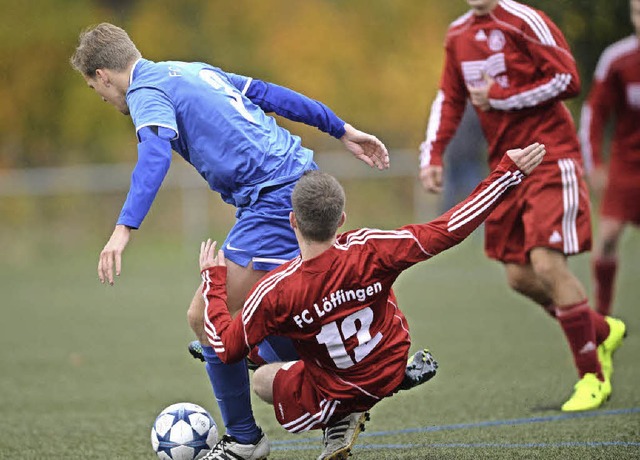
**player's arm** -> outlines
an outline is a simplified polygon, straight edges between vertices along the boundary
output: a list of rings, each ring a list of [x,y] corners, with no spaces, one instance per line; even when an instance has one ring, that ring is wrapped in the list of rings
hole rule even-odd
[[[583,159],[586,171],[589,176],[589,180],[592,187],[599,191],[603,188],[606,181],[606,172],[603,162],[602,147],[605,127],[609,119],[613,107],[617,102],[619,91],[616,91],[615,79],[611,72],[610,63],[611,59],[607,55],[607,51],[605,51],[598,62],[589,94],[582,107],[579,132]]]
[[[428,223],[408,225],[395,231],[396,238],[381,239],[378,243],[379,247],[375,251],[381,259],[382,265],[397,270],[403,270],[416,263],[434,256],[458,244],[468,236],[485,220],[511,189],[519,184],[542,160],[546,152],[543,145],[536,143],[522,149],[509,150],[488,177],[482,181],[466,199],[444,214]]]
[[[293,90],[275,84],[236,75],[229,74],[232,83],[250,100],[268,113],[275,113],[290,120],[303,123],[317,128],[342,141],[345,146],[354,156],[372,167],[376,167],[381,170],[389,167],[389,156],[386,148],[383,143],[374,136],[356,129],[342,120],[326,105]]]
[[[519,38],[521,46],[527,53],[532,65],[531,70],[531,77],[527,84],[503,88],[503,87],[491,81],[488,87],[488,103],[491,109],[504,111],[524,109],[574,97],[579,94],[581,86],[576,62],[563,35],[556,25],[543,14],[532,10],[532,14],[537,18],[535,22],[536,26],[535,30],[527,26],[522,35],[513,35]]]
[[[446,50],[444,67],[440,82],[440,87],[431,107],[424,140],[420,146],[420,179],[425,190],[439,194],[442,190],[442,158],[445,150],[454,135],[463,115],[466,102],[465,85],[459,70],[454,50],[454,43],[448,39],[445,49]]]
[[[223,251],[219,250],[216,254],[216,243],[209,240],[201,244],[200,257],[201,274],[203,281],[203,296],[206,306],[204,327],[209,342],[222,362],[227,363],[237,362],[246,357],[252,347],[268,335],[266,321],[252,321],[251,340],[246,339],[245,326],[243,322],[243,314],[238,314],[234,319],[229,312],[227,304],[226,281],[227,271]]]
[[[114,276],[119,276],[121,272],[121,262],[122,254],[129,241],[131,229],[139,228],[151,205],[170,166],[172,153],[170,139],[176,134],[172,130],[155,126],[149,126],[139,129],[138,160],[132,173],[130,188],[123,206],[115,228],[109,240],[101,252],[98,267],[98,275],[101,282],[107,282],[113,286]]]

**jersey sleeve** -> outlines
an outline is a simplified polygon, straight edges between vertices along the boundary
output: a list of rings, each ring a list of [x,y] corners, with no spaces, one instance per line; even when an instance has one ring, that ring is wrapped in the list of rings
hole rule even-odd
[[[453,40],[448,39],[445,46],[445,61],[438,92],[431,106],[424,142],[420,146],[420,168],[432,165],[441,166],[444,152],[447,146],[454,135],[464,112],[466,101],[465,85],[456,60]]]
[[[248,83],[245,96],[268,113],[275,113],[290,120],[303,123],[316,128],[338,139],[345,134],[345,122],[338,117],[329,107],[322,103],[290,89],[274,84],[254,79]]]
[[[174,132],[167,128],[152,128],[146,125],[138,133],[140,141],[137,147],[138,151],[138,160],[132,173],[129,191],[117,222],[120,225],[125,225],[132,228],[139,228],[147,214],[170,167],[172,155],[170,140]]]
[[[589,94],[582,107],[580,121],[580,138],[583,158],[586,171],[590,172],[594,166],[602,165],[602,147],[605,127],[618,97],[619,93],[616,89],[615,77],[610,66],[610,61],[604,52],[599,60]]]
[[[135,126],[137,135],[145,127],[150,127],[155,126],[170,129],[174,134],[173,139],[177,138],[179,134],[176,118],[175,109],[172,102],[166,94],[157,88],[145,87],[141,87],[132,91],[127,94],[127,102],[133,122]]]
[[[489,215],[501,201],[511,188],[520,184],[523,179],[524,175],[506,154],[497,166],[487,178],[482,181],[466,199],[439,217],[427,223],[407,225],[393,232],[396,236],[375,240],[376,247],[375,251],[380,255],[382,265],[394,270],[401,271],[416,263],[430,258],[458,244],[473,232]]]
[[[527,84],[504,88],[497,84],[493,84],[489,91],[489,103],[493,109],[505,111],[523,109],[573,97],[579,94],[580,88],[580,80],[576,64],[565,38],[559,29],[545,14],[529,8],[527,19],[522,25],[524,29],[521,34],[513,34],[514,39],[519,41],[519,45],[526,53],[531,61],[531,79]]]
[[[241,313],[232,318],[228,310],[226,288],[226,267],[214,267],[202,271],[203,287],[203,296],[205,303],[205,321],[204,328],[209,342],[220,359],[225,363],[232,363],[237,362],[244,358],[252,348],[268,336],[277,332],[273,323],[274,315],[270,296],[260,296],[259,304],[249,304],[248,300]],[[250,293],[248,299],[254,298],[256,290],[261,286],[257,284]]]

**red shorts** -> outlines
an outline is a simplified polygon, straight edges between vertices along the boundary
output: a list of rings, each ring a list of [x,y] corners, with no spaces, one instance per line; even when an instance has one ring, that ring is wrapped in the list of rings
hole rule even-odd
[[[615,182],[615,179],[610,179],[601,203],[600,216],[608,217],[623,222],[628,222],[640,227],[640,178],[637,185],[632,187],[621,185]]]
[[[583,178],[581,166],[571,159],[561,159],[556,162],[538,166],[531,176],[526,178],[487,218],[485,228],[485,251],[488,256],[504,263],[525,264],[529,262],[530,251],[536,247],[545,247],[570,255],[590,250],[591,246],[591,232],[590,199],[586,183]]]
[[[354,412],[362,412],[369,409],[379,402],[379,398],[371,398],[361,395],[343,400],[333,399],[328,399],[319,392],[310,375],[305,370],[304,362],[300,360],[287,363],[276,373],[273,384],[273,402],[276,419],[289,432],[296,433],[323,428],[332,420],[339,420]]]

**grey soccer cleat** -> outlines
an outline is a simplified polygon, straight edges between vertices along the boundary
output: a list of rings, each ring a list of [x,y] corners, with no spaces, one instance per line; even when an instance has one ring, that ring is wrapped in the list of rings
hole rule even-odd
[[[398,386],[397,390],[408,390],[428,381],[436,375],[438,364],[427,348],[425,348],[415,353],[409,360],[405,371],[405,375],[402,383]]]

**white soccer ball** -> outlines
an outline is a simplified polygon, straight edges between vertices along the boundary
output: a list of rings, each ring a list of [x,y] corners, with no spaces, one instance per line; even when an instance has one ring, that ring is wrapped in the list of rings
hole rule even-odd
[[[209,413],[202,407],[192,403],[183,402],[171,405],[164,409],[155,420],[151,433],[151,444],[158,457],[163,460],[193,460],[200,459],[217,443],[218,437],[217,425]]]

